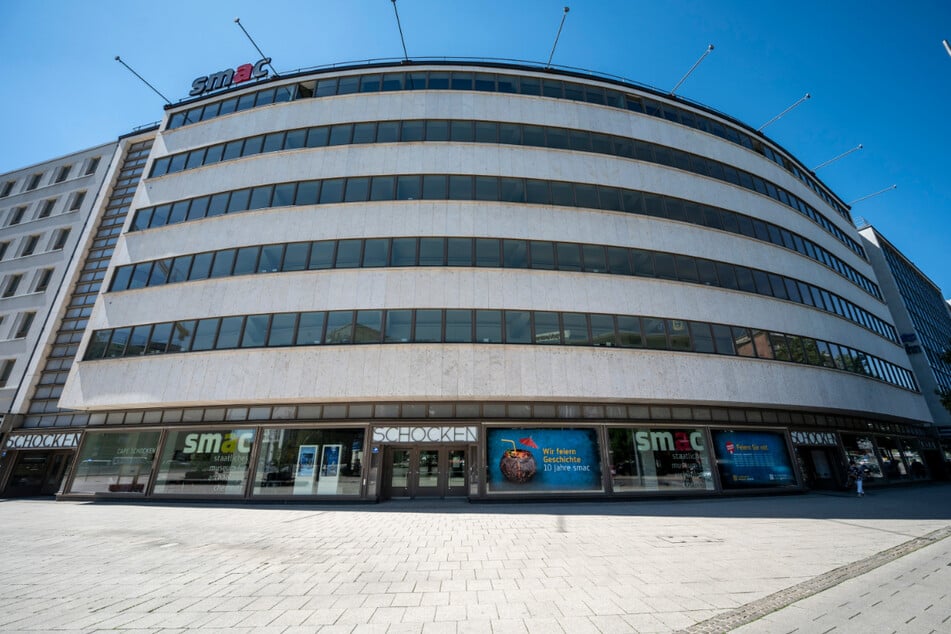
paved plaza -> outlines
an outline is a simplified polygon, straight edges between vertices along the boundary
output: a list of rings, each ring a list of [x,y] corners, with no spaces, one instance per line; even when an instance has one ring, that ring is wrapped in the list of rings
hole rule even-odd
[[[378,505],[260,506],[121,504],[12,500],[0,501],[0,541],[4,558],[0,580],[0,630],[7,632],[185,632],[189,631],[270,632],[580,633],[591,632],[950,632],[951,623],[951,484],[876,489],[861,499],[842,493],[720,499],[594,503],[472,504],[462,501],[391,502]]]

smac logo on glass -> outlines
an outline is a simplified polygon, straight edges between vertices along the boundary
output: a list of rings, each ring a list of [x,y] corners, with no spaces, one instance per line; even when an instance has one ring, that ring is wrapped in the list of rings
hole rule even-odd
[[[185,438],[185,442],[182,452],[186,454],[228,454],[241,453],[245,454],[250,453],[253,434],[190,433]]]

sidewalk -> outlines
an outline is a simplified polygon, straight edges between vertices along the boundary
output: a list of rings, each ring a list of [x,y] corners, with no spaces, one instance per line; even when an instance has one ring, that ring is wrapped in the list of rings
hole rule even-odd
[[[253,632],[571,632],[717,632],[741,626],[743,632],[817,631],[947,631],[951,609],[947,593],[951,554],[951,485],[924,485],[872,491],[863,499],[844,494],[618,503],[472,505],[458,501],[393,502],[374,506],[309,506],[131,505],[23,500],[0,501],[0,534],[4,553],[0,582],[0,630],[5,632],[100,631],[185,632],[191,630]]]

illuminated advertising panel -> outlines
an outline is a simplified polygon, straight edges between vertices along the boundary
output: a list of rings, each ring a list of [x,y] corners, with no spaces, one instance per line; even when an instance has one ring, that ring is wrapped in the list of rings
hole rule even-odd
[[[797,482],[790,458],[784,434],[778,432],[757,430],[753,431],[713,430],[712,434],[720,479],[724,489],[760,488],[796,486]]]
[[[593,429],[509,428],[492,428],[486,433],[488,468],[488,492],[493,493],[551,493],[603,491],[600,452],[597,432]]]

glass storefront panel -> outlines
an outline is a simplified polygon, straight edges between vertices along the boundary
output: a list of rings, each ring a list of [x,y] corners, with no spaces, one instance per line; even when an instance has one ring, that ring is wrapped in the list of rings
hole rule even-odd
[[[337,495],[360,496],[363,467],[363,451],[365,430],[361,429],[267,429],[262,431],[260,451],[255,472],[254,495],[267,496],[312,495]]]
[[[148,488],[152,474],[152,466],[160,435],[158,431],[144,432],[88,433],[76,464],[75,473],[69,492],[79,494],[110,493],[144,493]]]
[[[878,452],[882,467],[884,477],[890,479],[907,479],[909,474],[909,470],[903,459],[902,452],[899,447],[898,439],[890,437],[876,436],[876,440],[878,447]]]
[[[874,442],[870,436],[862,436],[847,434],[840,434],[849,464],[854,464],[859,466],[860,468],[867,469],[872,478],[882,478],[883,474],[876,456],[876,450]]]
[[[784,434],[780,432],[757,430],[746,431],[732,430],[713,430],[712,434],[718,470],[722,487],[726,489],[769,488],[797,486],[797,482]]]
[[[489,493],[505,493],[598,492],[603,491],[598,435],[595,429],[511,428],[490,428],[486,434],[488,468],[487,473],[487,489]]]
[[[168,433],[162,452],[154,490],[155,494],[215,495],[243,495],[248,475],[249,459],[255,433],[253,429],[224,430],[174,431]]]
[[[691,489],[714,490],[715,486],[704,434],[701,429],[669,429],[613,428],[608,430],[612,485],[615,492]]]

